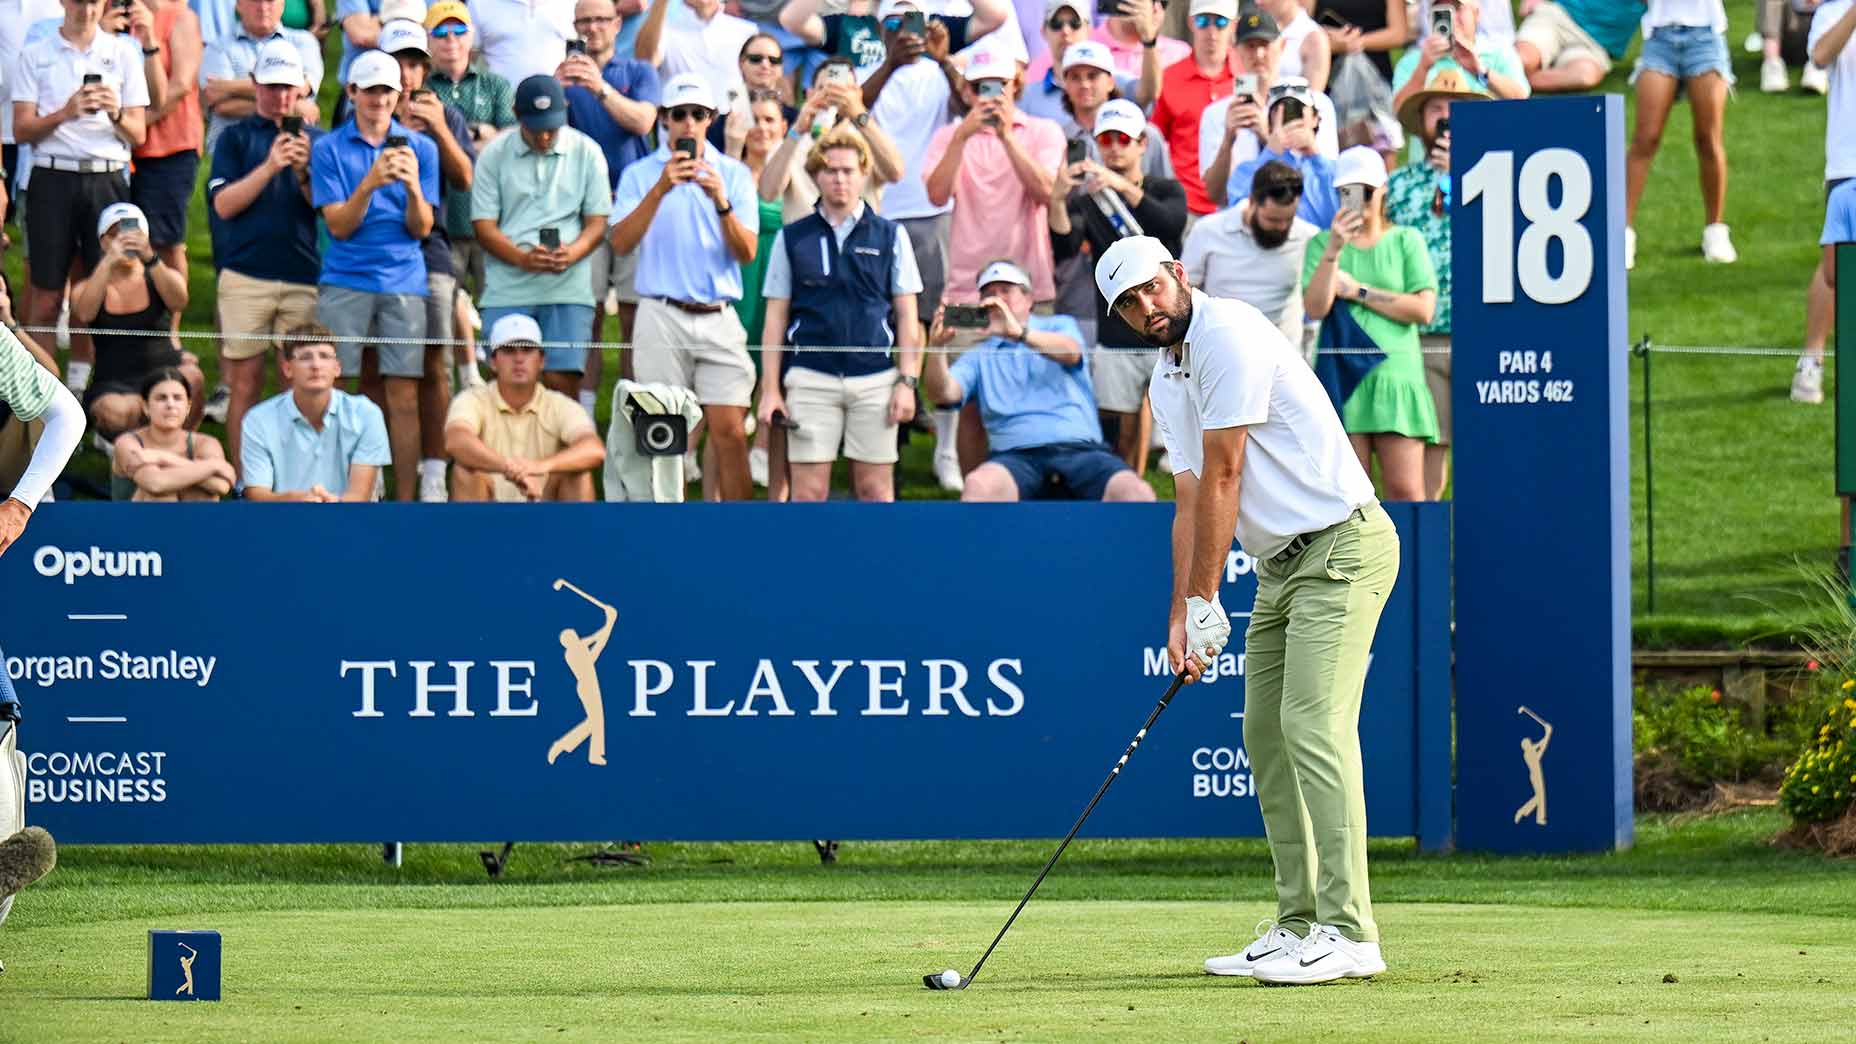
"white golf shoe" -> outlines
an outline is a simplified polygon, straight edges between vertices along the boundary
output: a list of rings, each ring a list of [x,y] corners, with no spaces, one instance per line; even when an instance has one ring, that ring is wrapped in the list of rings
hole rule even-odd
[[[1257,925],[1255,941],[1236,954],[1208,958],[1203,964],[1208,974],[1222,976],[1250,976],[1254,967],[1261,962],[1299,946],[1302,940],[1292,932],[1279,926],[1272,920],[1265,920]]]
[[[1624,232],[1624,265],[1627,271],[1634,269],[1637,249],[1637,237],[1633,227],[1627,226]]]
[[[1763,93],[1784,93],[1790,89],[1788,70],[1782,58],[1774,54],[1764,59],[1761,66],[1760,89]]]
[[[1791,384],[1790,397],[1793,401],[1806,404],[1821,404],[1824,400],[1823,385],[1823,363],[1820,357],[1804,354],[1799,357]]]
[[[1334,926],[1316,924],[1298,946],[1280,953],[1256,965],[1250,974],[1259,982],[1271,985],[1311,985],[1351,978],[1366,978],[1386,971],[1378,943],[1354,942],[1341,935]]]
[[[1827,95],[1829,88],[1829,81],[1826,68],[1808,62],[1801,74],[1800,87],[1805,90],[1821,95]]]
[[[1731,264],[1736,262],[1738,258],[1737,252],[1732,243],[1728,226],[1723,223],[1714,223],[1705,226],[1702,233],[1702,252],[1705,260],[1712,263]]]
[[[943,490],[958,493],[964,491],[964,478],[957,458],[952,454],[944,454],[937,452],[933,458],[933,470],[938,483]]]

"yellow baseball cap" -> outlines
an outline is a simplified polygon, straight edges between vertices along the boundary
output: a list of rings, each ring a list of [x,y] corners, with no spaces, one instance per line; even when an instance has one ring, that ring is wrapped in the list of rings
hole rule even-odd
[[[446,21],[455,20],[471,27],[472,22],[467,4],[458,0],[442,0],[427,9],[424,20],[424,27],[429,30],[435,28]]]

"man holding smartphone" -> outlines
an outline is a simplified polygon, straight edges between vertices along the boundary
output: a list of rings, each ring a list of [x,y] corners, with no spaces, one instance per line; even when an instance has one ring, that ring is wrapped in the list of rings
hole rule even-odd
[[[1234,204],[1244,201],[1258,169],[1271,162],[1280,162],[1296,169],[1302,175],[1303,189],[1298,207],[1298,215],[1319,227],[1326,227],[1333,217],[1338,201],[1334,182],[1337,160],[1321,152],[1319,115],[1310,91],[1299,79],[1278,84],[1273,90],[1265,114],[1267,136],[1258,152],[1233,170],[1225,186],[1225,195]]]
[[[661,105],[661,144],[658,151],[627,167],[612,202],[609,243],[616,254],[640,251],[636,283],[639,294],[633,370],[637,381],[666,383],[694,391],[703,410],[708,439],[703,472],[716,475],[721,500],[746,500],[752,496],[745,422],[755,386],[754,368],[746,350],[747,336],[733,305],[743,292],[740,266],[756,256],[760,206],[751,174],[745,165],[708,147],[705,134],[720,109],[715,92],[698,74],[681,74],[666,82]]]
[[[252,73],[255,112],[226,128],[213,155],[206,190],[214,260],[218,268],[216,304],[221,337],[219,374],[230,391],[225,417],[228,459],[240,466],[243,417],[261,399],[266,380],[266,362],[282,331],[315,321],[320,263],[315,212],[310,196],[312,146],[325,132],[304,120],[296,108],[306,93],[305,71],[299,53],[287,40],[266,41]]]
[[[237,20],[232,32],[209,44],[204,51],[199,69],[202,105],[210,112],[204,146],[209,155],[215,150],[219,138],[231,124],[252,114],[255,104],[255,89],[250,75],[258,63],[260,50],[268,41],[283,40],[297,51],[308,85],[292,110],[310,123],[320,122],[320,111],[314,99],[324,72],[321,44],[311,33],[281,26],[282,5],[266,0],[236,0]]]
[[[363,382],[361,390],[378,403],[384,398],[398,500],[411,500],[415,494],[421,443],[418,394],[424,367],[426,268],[421,243],[434,226],[440,174],[438,148],[427,135],[413,133],[395,118],[403,79],[398,61],[378,50],[361,53],[350,66],[347,90],[352,118],[312,145],[312,201],[325,219],[330,238],[320,272],[318,318],[337,335],[341,372],[361,379],[365,352],[377,355],[381,385]],[[368,344],[376,336],[391,343]]]
[[[108,205],[130,199],[127,171],[132,148],[146,139],[145,113],[149,100],[141,48],[130,38],[101,29],[102,3],[66,0],[63,21],[55,33],[20,52],[11,91],[14,133],[19,144],[32,146],[32,171],[25,197],[27,250],[33,294],[27,324],[48,325],[55,321],[63,305],[65,285],[73,270],[86,277],[102,255],[95,224]],[[80,388],[88,374],[91,349],[87,336],[73,335],[72,367],[66,381]]]
[[[1297,104],[1290,112],[1290,120],[1301,114],[1293,110],[1298,107],[1310,115],[1314,151],[1332,160],[1339,155],[1338,120],[1332,101],[1324,92],[1313,90],[1306,78],[1283,76],[1280,72],[1283,44],[1279,26],[1268,12],[1247,3],[1240,11],[1236,32],[1236,52],[1243,66],[1234,95],[1210,104],[1199,121],[1200,157],[1207,196],[1219,206],[1233,204],[1241,198],[1233,185],[1248,185],[1251,174],[1236,178],[1235,171],[1257,157],[1271,139],[1270,114],[1290,90]]]
[[[593,325],[596,300],[603,291],[592,280],[611,205],[610,184],[604,153],[593,139],[568,125],[569,111],[565,90],[553,75],[535,75],[517,85],[515,104],[518,131],[498,137],[480,155],[471,193],[471,221],[485,258],[485,283],[480,303],[486,330],[508,314],[526,315],[538,324],[544,345],[542,381],[551,389],[577,399],[588,351],[567,345],[586,340]]]

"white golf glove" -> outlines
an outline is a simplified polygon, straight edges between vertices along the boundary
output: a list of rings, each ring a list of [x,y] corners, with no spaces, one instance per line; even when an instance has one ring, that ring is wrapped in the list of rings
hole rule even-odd
[[[1186,653],[1197,655],[1203,664],[1220,654],[1228,643],[1232,630],[1230,619],[1216,597],[1209,601],[1193,595],[1186,600]]]

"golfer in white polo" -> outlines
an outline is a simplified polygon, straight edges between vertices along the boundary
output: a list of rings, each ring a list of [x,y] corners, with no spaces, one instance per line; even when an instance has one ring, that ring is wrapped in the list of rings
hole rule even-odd
[[[1246,635],[1244,738],[1274,863],[1278,908],[1274,923],[1243,951],[1205,962],[1213,975],[1248,975],[1271,984],[1311,984],[1384,972],[1368,886],[1365,809],[1357,726],[1371,641],[1398,569],[1399,541],[1320,381],[1272,322],[1249,304],[1210,297],[1189,286],[1182,266],[1152,237],[1123,238],[1103,254],[1096,267],[1097,288],[1131,328],[1161,350],[1151,383],[1151,408],[1176,474],[1176,514],[1171,534],[1175,577],[1167,643],[1174,667],[1193,681],[1228,642],[1232,624],[1217,597],[1233,535],[1257,564],[1258,592]]]

